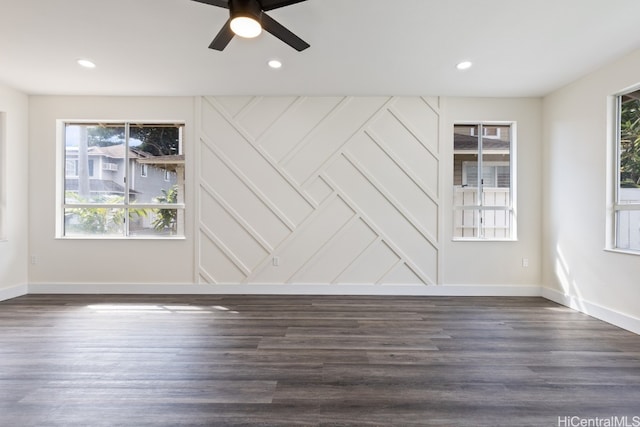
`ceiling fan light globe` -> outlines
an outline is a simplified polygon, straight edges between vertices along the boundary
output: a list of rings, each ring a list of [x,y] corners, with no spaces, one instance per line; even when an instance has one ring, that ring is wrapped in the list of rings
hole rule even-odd
[[[243,16],[239,16],[232,19],[230,23],[231,30],[237,35],[241,37],[248,38],[254,38],[261,34],[262,28],[259,22],[254,19],[250,17]]]

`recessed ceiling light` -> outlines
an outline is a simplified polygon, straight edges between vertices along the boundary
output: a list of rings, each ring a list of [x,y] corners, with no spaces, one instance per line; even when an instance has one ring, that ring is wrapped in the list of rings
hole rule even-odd
[[[282,63],[280,60],[274,59],[272,59],[268,61],[268,66],[273,69],[277,69],[281,68],[283,64]]]
[[[472,62],[468,61],[464,61],[457,64],[456,67],[459,70],[466,70],[470,68],[473,65]]]
[[[96,66],[96,64],[91,61],[87,59],[78,59],[77,62],[79,65],[85,68],[95,68]]]

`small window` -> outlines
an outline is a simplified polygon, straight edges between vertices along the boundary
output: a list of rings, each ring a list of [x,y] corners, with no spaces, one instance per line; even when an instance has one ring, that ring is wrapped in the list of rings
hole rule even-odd
[[[513,155],[514,151],[513,132],[514,124],[480,123],[456,124],[454,128],[454,227],[453,235],[454,239],[512,240],[516,238],[514,207],[514,172]]]
[[[615,150],[616,165],[615,172],[615,199],[613,205],[613,222],[615,226],[615,231],[613,247],[620,250],[636,252],[640,253],[640,89],[616,96],[616,118],[617,126]]]
[[[61,219],[58,229],[59,237],[164,237],[184,235],[184,159],[182,139],[183,124],[83,123],[64,123],[64,192],[61,196]],[[147,178],[141,180],[137,175],[137,169]]]

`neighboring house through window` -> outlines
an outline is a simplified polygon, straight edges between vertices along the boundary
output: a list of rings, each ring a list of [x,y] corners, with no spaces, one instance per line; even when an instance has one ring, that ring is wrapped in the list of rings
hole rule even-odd
[[[616,122],[615,155],[616,163],[613,182],[615,183],[613,207],[613,222],[615,230],[609,245],[615,249],[640,253],[640,89],[639,89],[616,96]]]
[[[184,236],[184,157],[182,139],[183,124],[147,123],[83,123],[65,122],[64,127],[64,180],[58,237],[163,237]]]
[[[454,239],[472,239],[511,240],[516,239],[514,206],[515,202],[514,169],[514,154],[513,130],[515,125],[508,123],[471,123],[454,125],[454,226],[453,235]]]

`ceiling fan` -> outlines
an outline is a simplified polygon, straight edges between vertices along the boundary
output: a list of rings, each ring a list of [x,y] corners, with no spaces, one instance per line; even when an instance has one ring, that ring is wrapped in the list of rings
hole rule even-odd
[[[307,0],[193,0],[198,2],[229,9],[230,17],[208,47],[222,52],[235,35],[248,38],[257,37],[263,29],[298,51],[299,52],[311,46],[264,12],[301,2]]]

